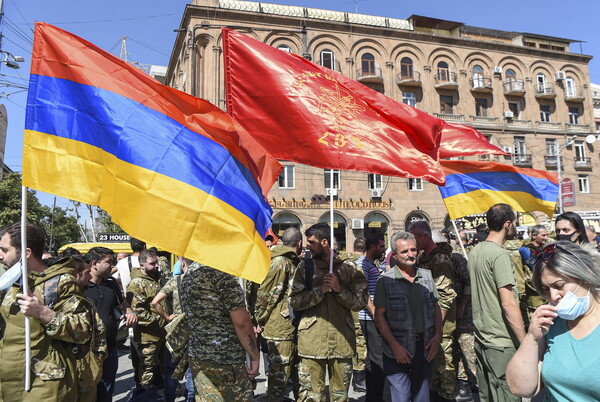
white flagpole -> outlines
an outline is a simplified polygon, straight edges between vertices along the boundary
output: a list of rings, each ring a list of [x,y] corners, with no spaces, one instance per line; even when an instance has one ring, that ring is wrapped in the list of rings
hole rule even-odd
[[[333,272],[334,247],[334,170],[330,168],[330,254],[329,269],[329,273]]]
[[[21,222],[21,251],[22,273],[21,277],[22,281],[22,293],[29,297],[27,260],[27,240],[26,236],[27,220],[27,187],[22,186],[22,199]],[[25,362],[24,385],[25,392],[31,390],[31,380],[30,376],[31,370],[30,366],[31,362],[31,347],[30,324],[30,320],[28,316],[25,316]]]
[[[451,220],[455,233],[456,238],[462,250],[462,252],[465,258],[468,259],[468,257],[464,246],[461,239],[460,238],[458,230],[456,225],[455,220]]]

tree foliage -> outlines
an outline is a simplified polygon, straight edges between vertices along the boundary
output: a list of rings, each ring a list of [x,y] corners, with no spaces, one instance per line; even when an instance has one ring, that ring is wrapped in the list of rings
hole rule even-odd
[[[123,229],[119,225],[112,221],[111,216],[105,211],[98,207],[96,208],[97,216],[96,221],[99,223],[98,228],[100,231],[108,233],[125,233]]]

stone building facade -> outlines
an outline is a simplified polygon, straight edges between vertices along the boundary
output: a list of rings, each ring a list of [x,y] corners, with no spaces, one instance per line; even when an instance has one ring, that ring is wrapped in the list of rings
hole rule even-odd
[[[569,52],[570,39],[494,30],[415,15],[402,19],[236,0],[196,0],[186,7],[167,71],[166,84],[203,98],[225,109],[225,102],[221,34],[221,27],[230,27],[280,49],[298,54],[314,62],[338,71],[400,102],[404,102],[445,120],[470,125],[488,137],[491,142],[510,153],[509,157],[484,155],[468,159],[490,160],[543,170],[557,170],[557,148],[562,159],[562,179],[570,179],[575,188],[575,204],[564,209],[580,211],[595,211],[600,191],[598,145],[585,138],[596,131],[588,66],[591,56]],[[427,219],[435,229],[450,225],[437,186],[417,179],[387,177],[352,171],[334,171],[337,193],[335,197],[335,233],[342,248],[350,248],[354,239],[374,230],[388,234],[404,228],[414,219]],[[327,189],[329,185],[329,171],[282,160],[284,171],[269,193],[269,200],[273,208],[275,233],[279,233],[290,224],[303,230],[317,221],[328,221]],[[524,224],[548,220],[544,214],[532,213],[521,217]],[[482,217],[472,217],[460,223],[469,229],[482,221]]]

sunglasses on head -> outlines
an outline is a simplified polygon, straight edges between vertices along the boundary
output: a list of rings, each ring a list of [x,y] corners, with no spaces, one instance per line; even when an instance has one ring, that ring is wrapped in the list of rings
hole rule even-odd
[[[562,252],[564,249],[556,245],[556,243],[552,243],[540,249],[533,250],[531,257],[531,263],[534,267],[538,262],[542,261],[543,262],[547,262],[553,258],[555,254],[557,246]]]

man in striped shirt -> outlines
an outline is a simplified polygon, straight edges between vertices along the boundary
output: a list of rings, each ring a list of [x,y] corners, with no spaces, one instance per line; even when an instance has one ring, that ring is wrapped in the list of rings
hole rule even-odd
[[[379,233],[372,233],[366,237],[365,246],[365,257],[362,263],[362,268],[368,283],[369,298],[366,309],[359,311],[359,318],[361,327],[367,343],[366,376],[366,401],[379,401],[383,400],[383,392],[385,380],[385,375],[383,371],[382,354],[382,339],[373,320],[375,308],[373,302],[377,281],[381,272],[374,262],[383,256],[386,249],[383,235]]]

